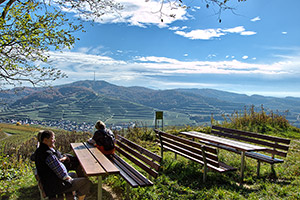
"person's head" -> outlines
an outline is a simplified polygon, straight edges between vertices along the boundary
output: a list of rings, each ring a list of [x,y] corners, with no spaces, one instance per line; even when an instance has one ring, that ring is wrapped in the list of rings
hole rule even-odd
[[[101,130],[106,128],[106,125],[104,124],[105,123],[100,120],[98,120],[95,125],[95,127],[97,130]]]
[[[49,130],[43,130],[41,131],[40,131],[38,135],[40,134],[40,141],[45,144],[49,146],[50,147],[54,147],[55,139],[55,135],[53,131]]]
[[[39,143],[42,143],[41,136],[41,135],[44,131],[45,130],[40,130],[37,135],[37,139]]]

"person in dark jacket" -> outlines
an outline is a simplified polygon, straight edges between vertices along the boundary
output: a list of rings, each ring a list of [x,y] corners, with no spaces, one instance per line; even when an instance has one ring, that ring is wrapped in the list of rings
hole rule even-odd
[[[112,131],[106,127],[105,123],[100,120],[98,120],[95,125],[96,130],[97,129],[94,134],[93,137],[88,140],[88,143],[92,144],[98,148],[104,155],[109,155],[114,154],[115,150],[114,144],[115,142],[115,137]],[[108,144],[111,142],[112,142],[112,144]],[[107,141],[108,140],[110,141]]]
[[[64,164],[68,171],[73,170],[75,170],[77,175],[77,176],[82,177],[84,176],[84,174],[80,165],[78,158],[70,154],[62,154],[59,150],[55,149],[54,145],[53,143],[53,147],[50,147],[50,148],[55,156]],[[44,131],[45,130],[40,130],[38,133],[37,138],[38,142],[37,147],[38,148],[42,142],[41,139],[41,135]],[[35,161],[35,152],[31,155],[30,159],[33,161]]]
[[[53,131],[47,130],[41,131],[40,139],[41,143],[35,152],[35,161],[37,172],[44,190],[48,197],[54,196],[58,194],[74,191],[76,191],[79,200],[83,200],[89,191],[90,185],[90,181],[85,177],[81,177],[77,178],[73,175],[69,174],[65,166],[57,157],[54,153],[52,149],[54,148],[55,139],[55,135]]]

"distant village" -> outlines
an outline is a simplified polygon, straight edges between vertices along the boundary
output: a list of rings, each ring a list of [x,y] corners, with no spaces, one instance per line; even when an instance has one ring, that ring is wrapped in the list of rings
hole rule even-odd
[[[34,125],[46,127],[50,127],[70,131],[76,131],[91,132],[91,133],[95,131],[94,125],[96,125],[94,123],[90,123],[84,122],[80,123],[73,121],[66,120],[54,121],[42,121],[26,119],[25,120],[7,119],[0,119],[0,123],[7,123],[19,125]],[[128,123],[125,123],[116,125],[112,124],[114,125],[107,124],[107,128],[109,128],[113,130],[121,130],[121,129],[130,127],[131,128],[136,126],[136,124],[132,122]]]

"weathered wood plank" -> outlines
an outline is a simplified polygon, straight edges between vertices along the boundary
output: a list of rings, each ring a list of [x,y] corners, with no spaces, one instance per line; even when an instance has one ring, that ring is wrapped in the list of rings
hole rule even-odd
[[[91,145],[87,143],[84,143],[84,144],[89,151],[91,152],[94,157],[102,167],[107,173],[119,173],[119,169],[117,168],[116,167],[106,156],[99,151],[96,147]]]
[[[90,153],[83,143],[71,143],[72,148],[85,172],[87,176],[95,176],[105,174],[106,172],[101,166],[98,162]]]

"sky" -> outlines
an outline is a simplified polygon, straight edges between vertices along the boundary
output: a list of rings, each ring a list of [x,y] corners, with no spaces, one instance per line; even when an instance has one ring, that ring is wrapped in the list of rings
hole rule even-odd
[[[234,9],[222,11],[219,15],[217,6],[210,5],[208,9],[204,0],[192,0],[182,1],[187,8],[172,8],[167,3],[163,5],[163,15],[159,12],[162,2],[153,0],[116,0],[123,6],[123,10],[105,15],[91,23],[88,19],[84,19],[85,32],[76,33],[76,37],[80,38],[71,50],[49,52],[51,62],[54,66],[67,74],[68,78],[59,80],[53,83],[54,85],[68,83],[81,80],[102,80],[121,86],[141,86],[156,89],[195,88],[208,88],[250,95],[256,94],[265,96],[284,97],[289,96],[300,97],[300,0],[248,0],[244,3],[237,0],[230,0],[230,6]],[[76,13],[68,12],[69,18],[78,17]],[[167,17],[171,14],[176,17]]]

